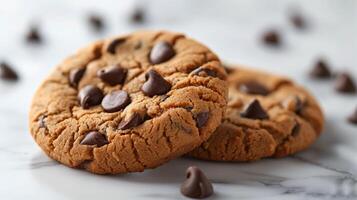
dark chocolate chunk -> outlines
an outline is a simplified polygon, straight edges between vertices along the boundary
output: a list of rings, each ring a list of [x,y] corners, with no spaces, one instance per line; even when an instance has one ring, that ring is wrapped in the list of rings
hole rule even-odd
[[[103,94],[101,90],[97,87],[92,85],[87,85],[81,89],[78,95],[78,98],[81,106],[85,109],[87,109],[93,106],[99,105],[101,102],[103,98]]]
[[[88,21],[89,24],[93,30],[98,32],[103,30],[105,25],[104,24],[103,20],[100,15],[95,14],[91,14],[90,16],[89,14]]]
[[[95,146],[100,147],[104,145],[108,144],[108,141],[105,135],[100,133],[96,131],[92,131],[88,133],[87,133],[84,138],[80,143],[82,145],[97,145]]]
[[[247,105],[244,111],[240,113],[241,117],[253,119],[259,119],[263,120],[264,119],[268,119],[269,117],[265,110],[263,109],[261,105],[257,99],[254,99],[251,103]]]
[[[140,24],[145,22],[145,13],[143,9],[141,8],[136,8],[136,10],[135,8],[131,14],[130,19],[130,21],[133,23]]]
[[[175,52],[171,44],[167,42],[163,41],[159,41],[161,42],[157,42],[151,50],[150,55],[150,62],[153,64],[157,64],[162,63],[169,60],[170,59],[175,55]]]
[[[127,92],[120,90],[116,91],[115,91],[108,94],[104,97],[101,104],[103,108],[106,112],[116,112],[124,108],[128,105],[129,105],[131,101],[130,97]]]
[[[0,65],[0,78],[8,81],[15,81],[19,79],[19,78],[18,74],[14,71],[10,65],[5,62],[1,62]]]
[[[338,75],[336,79],[335,88],[338,92],[345,93],[352,93],[350,94],[356,93],[356,87],[354,81],[350,75],[346,73],[342,73]]]
[[[206,76],[217,77],[217,75],[216,71],[206,68],[198,67],[200,68],[197,68],[191,72],[193,75],[202,76]]]
[[[85,68],[75,68],[77,69],[72,69],[69,74],[69,82],[71,86],[76,88],[78,85],[78,84],[82,78],[85,72]]]
[[[356,124],[357,126],[357,107],[354,112],[355,113],[353,113],[348,117],[348,121],[353,124]]]
[[[261,95],[265,96],[269,94],[270,92],[265,86],[257,82],[253,81],[248,81],[250,82],[243,83],[239,85],[239,90],[242,92],[249,94],[257,95]]]
[[[117,46],[125,42],[126,38],[118,38],[113,40],[112,40],[110,44],[109,44],[107,48],[107,52],[111,54],[115,54],[116,52],[116,50]]]
[[[29,43],[38,44],[42,42],[42,37],[39,30],[38,26],[32,25],[28,31],[25,37],[26,41]]]
[[[301,127],[301,126],[297,121],[291,132],[292,137],[293,136],[297,136],[299,134]]]
[[[196,116],[196,123],[198,128],[202,128],[207,122],[209,118],[210,113],[208,112],[200,112],[202,113],[198,113]]]
[[[316,78],[329,78],[333,75],[332,74],[326,61],[319,59],[315,64],[313,68],[310,72],[310,76]]]
[[[145,76],[146,80],[146,82],[142,85],[141,89],[146,96],[152,97],[156,95],[162,95],[167,93],[171,88],[171,84],[162,77],[159,73],[154,70],[151,70],[147,72]]]
[[[211,183],[207,178],[203,172],[197,167],[196,166],[192,166],[186,169],[186,180],[182,183],[181,188],[181,193],[186,196],[192,198],[205,198],[211,196],[213,193],[213,187]]]
[[[127,120],[123,120],[119,123],[118,128],[118,129],[123,130],[129,129],[137,126],[143,123],[144,121],[144,119],[139,115],[141,114],[135,113]]]
[[[272,30],[265,32],[262,37],[262,41],[266,44],[272,46],[279,46],[281,44],[281,40],[280,35],[277,31],[273,30]]]
[[[97,75],[103,82],[107,83],[112,86],[120,84],[123,84],[125,80],[127,72],[127,70],[123,68],[118,65],[115,65],[111,66],[98,70]]]

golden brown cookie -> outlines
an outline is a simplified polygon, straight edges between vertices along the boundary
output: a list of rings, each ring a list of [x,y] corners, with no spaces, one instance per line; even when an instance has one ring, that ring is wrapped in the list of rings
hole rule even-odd
[[[227,161],[252,161],[267,157],[281,157],[289,155],[305,149],[311,145],[317,138],[322,131],[324,120],[322,112],[318,104],[311,94],[303,88],[297,85],[287,78],[266,73],[261,71],[257,71],[235,66],[235,68],[227,68],[229,87],[229,98],[227,111],[222,123],[211,137],[199,147],[188,154],[193,157],[206,160]]]
[[[136,32],[136,33],[97,42],[83,49],[60,64],[41,85],[34,96],[30,113],[30,128],[33,138],[48,156],[70,167],[83,168],[91,172],[101,174],[112,174],[143,171],[144,169],[156,167],[171,159],[193,150],[210,136],[219,125],[225,111],[227,102],[227,89],[226,74],[217,57],[208,48],[181,34],[166,32]]]

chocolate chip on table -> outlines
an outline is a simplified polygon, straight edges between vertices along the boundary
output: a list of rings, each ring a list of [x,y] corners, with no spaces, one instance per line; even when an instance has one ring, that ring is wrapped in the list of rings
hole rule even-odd
[[[127,70],[123,68],[118,65],[113,65],[99,70],[97,71],[97,75],[103,82],[107,83],[112,86],[120,84],[123,84],[125,80],[127,72]]]
[[[116,52],[116,50],[117,46],[118,46],[123,43],[125,42],[126,38],[119,38],[112,40],[109,44],[107,48],[107,52],[111,54],[115,54]]]
[[[305,29],[306,27],[306,22],[304,18],[301,14],[297,13],[293,13],[290,17],[290,21],[293,26],[298,29]]]
[[[181,193],[185,196],[192,198],[198,198],[196,199],[206,198],[212,195],[214,191],[213,192],[213,187],[211,183],[207,178],[203,172],[197,167],[196,166],[192,166],[187,168],[186,173],[186,180],[182,183],[181,188]]]
[[[350,123],[355,124],[357,125],[357,107],[354,112],[355,113],[353,113],[347,118]]]
[[[152,97],[156,95],[162,95],[167,93],[171,88],[171,84],[162,77],[159,73],[154,70],[150,70],[145,74],[146,82],[142,85],[141,89],[143,93],[147,96]]]
[[[151,50],[149,58],[150,58],[150,62],[153,64],[157,64],[162,63],[169,60],[170,59],[175,55],[175,52],[171,44],[165,41],[159,41],[161,42],[157,42]]]
[[[0,78],[4,80],[11,81],[15,81],[19,79],[19,77],[17,73],[12,68],[9,64],[5,62],[1,62],[0,65]]]
[[[253,81],[248,81],[250,82],[246,82],[239,85],[239,90],[242,92],[249,94],[257,95],[261,95],[265,96],[269,94],[270,92],[265,86],[257,82]]]
[[[101,102],[104,96],[102,92],[98,87],[91,85],[87,85],[81,89],[78,95],[78,98],[81,106],[85,109],[87,109],[93,106],[99,105]]]
[[[71,86],[76,88],[78,85],[78,84],[82,78],[84,74],[86,69],[84,68],[75,68],[77,69],[72,69],[69,73],[69,82]]]
[[[202,128],[205,125],[209,118],[209,114],[210,116],[209,112],[201,112],[197,114],[196,117],[196,123],[198,128]]]
[[[131,14],[130,19],[131,22],[133,23],[140,24],[145,22],[145,13],[143,9],[141,8],[135,8]]]
[[[84,138],[80,143],[82,145],[97,145],[95,146],[100,147],[104,145],[108,144],[108,141],[105,135],[100,133],[97,131],[92,131],[88,133],[87,133]]]
[[[103,30],[104,28],[104,23],[102,17],[96,14],[92,14],[88,16],[88,21],[89,25],[93,28],[92,29],[98,32]]]
[[[139,116],[141,115],[137,113],[132,114],[128,120],[123,120],[119,123],[118,128],[120,130],[124,130],[132,128],[137,126],[143,123],[144,121],[143,117]]]
[[[216,71],[206,68],[198,67],[200,68],[197,68],[191,72],[193,75],[202,76],[206,76],[217,77],[217,75]]]
[[[318,59],[313,68],[310,72],[310,76],[314,78],[319,78],[323,79],[332,77],[332,74],[329,68],[330,68],[328,64],[327,64],[325,60],[321,59]]]
[[[29,29],[27,33],[26,34],[25,38],[28,43],[38,44],[42,42],[42,40],[43,40],[39,30],[38,26],[32,25]]]
[[[353,79],[352,78],[349,74],[345,73],[340,73],[336,78],[335,87],[336,91],[343,93],[349,93],[351,94],[356,93],[356,86]]]
[[[106,95],[103,99],[101,104],[103,108],[106,112],[116,112],[124,108],[131,103],[131,100],[129,94],[126,92],[121,90],[117,90]]]
[[[272,46],[279,46],[281,44],[281,40],[280,35],[277,31],[273,30],[272,30],[265,32],[262,37],[262,41],[266,44]]]
[[[268,119],[269,117],[265,110],[263,109],[261,105],[257,99],[254,99],[252,102],[247,105],[243,112],[240,113],[240,116],[246,118],[255,119],[259,119],[263,120],[264,119]]]

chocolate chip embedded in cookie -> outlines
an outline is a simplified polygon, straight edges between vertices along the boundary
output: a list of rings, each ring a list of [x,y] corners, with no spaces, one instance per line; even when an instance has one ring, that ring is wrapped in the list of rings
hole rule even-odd
[[[71,167],[83,168],[93,173],[106,174],[112,174],[141,171],[159,166],[171,159],[182,155],[192,150],[210,137],[214,131],[219,125],[225,111],[227,102],[228,86],[226,80],[226,74],[217,57],[208,48],[181,34],[166,32],[136,32],[136,33],[97,42],[81,50],[75,55],[70,57],[58,66],[41,85],[34,96],[30,114],[30,123],[31,133],[38,144],[46,154],[64,164]]]
[[[267,157],[280,157],[289,155],[305,149],[311,145],[317,138],[321,132],[324,122],[323,115],[317,102],[305,89],[295,84],[286,78],[273,75],[263,72],[245,69],[238,66],[236,68],[232,67],[228,76],[229,88],[229,98],[227,111],[222,123],[211,137],[199,147],[187,155],[200,159],[224,161],[252,161]]]

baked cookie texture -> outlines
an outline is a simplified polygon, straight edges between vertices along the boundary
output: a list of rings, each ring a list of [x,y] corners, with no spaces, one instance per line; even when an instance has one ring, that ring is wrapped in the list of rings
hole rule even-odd
[[[235,65],[236,66],[227,67],[229,87],[229,97],[227,111],[222,123],[211,137],[188,155],[199,159],[221,161],[252,161],[267,157],[281,157],[290,155],[303,150],[310,146],[317,138],[321,133],[324,123],[324,116],[317,102],[311,94],[305,89],[297,85],[287,78],[250,69]]]
[[[171,159],[186,153],[198,146],[210,136],[219,125],[226,109],[228,92],[228,86],[226,80],[226,73],[217,56],[206,47],[199,43],[180,34],[162,31],[158,32],[136,32],[131,34],[96,42],[87,47],[82,49],[59,65],[40,86],[34,96],[30,111],[30,129],[33,137],[37,143],[48,156],[70,167],[81,168],[94,173],[103,174],[114,174],[130,172],[139,172],[145,169],[156,167]]]

